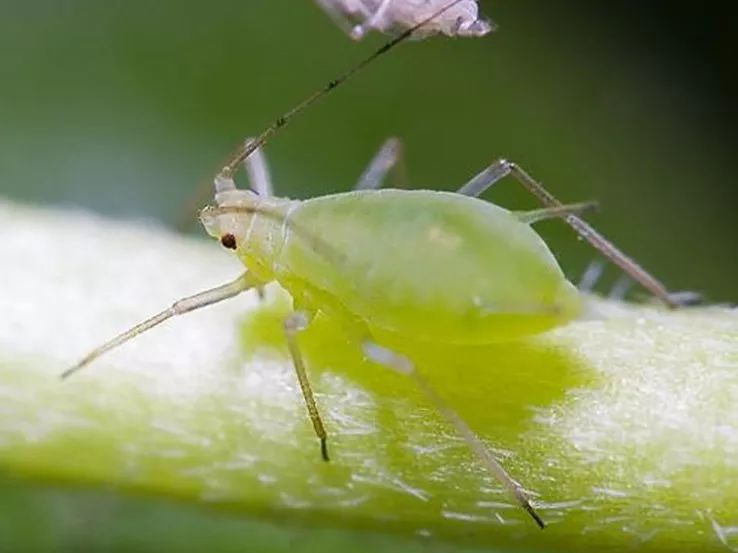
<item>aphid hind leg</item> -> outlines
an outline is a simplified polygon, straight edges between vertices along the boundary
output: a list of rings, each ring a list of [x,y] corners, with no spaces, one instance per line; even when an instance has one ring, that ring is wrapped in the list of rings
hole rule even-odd
[[[60,378],[66,378],[83,368],[105,353],[121,345],[173,317],[220,302],[233,297],[260,284],[248,273],[244,273],[236,279],[225,284],[176,301],[167,309],[125,331],[92,351],[74,366],[62,373]]]
[[[403,149],[402,142],[397,137],[389,137],[382,145],[359,178],[354,188],[356,190],[374,190],[382,187],[387,176],[390,171],[399,165],[401,170],[403,167]]]
[[[591,293],[595,288],[601,279],[605,269],[605,262],[601,259],[595,259],[588,264],[576,285],[579,291],[585,293]],[[682,307],[686,307],[700,305],[704,302],[704,297],[698,292],[686,290],[686,291],[669,292],[671,299],[677,304]],[[633,284],[632,278],[631,280],[628,275],[622,275],[611,287],[607,294],[607,298],[613,300],[623,299]]]
[[[634,260],[621,251],[613,244],[577,215],[572,214],[563,218],[575,232],[643,287],[669,307],[675,307],[679,305],[661,282],[644,269]],[[545,188],[518,165],[502,158],[490,165],[460,188],[457,193],[473,196],[478,196],[498,181],[507,176],[511,176],[546,207],[561,207],[562,203]]]
[[[477,435],[460,416],[451,408],[447,404],[429,383],[416,369],[409,359],[389,349],[379,345],[370,340],[365,340],[362,345],[364,353],[371,361],[392,369],[411,378],[425,397],[457,432],[485,466],[505,487],[520,505],[534,520],[541,529],[546,525],[531,504],[527,494],[519,483],[512,478]]]
[[[307,410],[315,432],[320,442],[321,456],[324,461],[329,461],[327,445],[327,434],[318,410],[312,389],[307,374],[303,358],[297,342],[297,335],[308,326],[313,317],[313,313],[302,311],[295,311],[284,320],[284,330],[289,350]]]

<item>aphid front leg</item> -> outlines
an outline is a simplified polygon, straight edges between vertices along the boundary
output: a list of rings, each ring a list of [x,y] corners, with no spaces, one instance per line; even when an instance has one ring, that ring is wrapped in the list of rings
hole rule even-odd
[[[262,197],[269,197],[273,196],[273,189],[270,171],[264,154],[262,148],[258,147],[244,161],[244,167],[248,177],[252,190]],[[244,147],[249,148],[255,140],[255,137],[250,137],[245,140]]]
[[[661,282],[644,269],[634,260],[621,251],[586,222],[576,215],[571,214],[563,218],[580,237],[588,241],[591,245],[652,294],[669,307],[675,307],[679,305]],[[506,160],[500,159],[489,166],[461,187],[458,193],[476,197],[480,195],[490,187],[506,176],[511,176],[520,184],[540,201],[544,206],[552,208],[562,206],[561,202],[517,164]]]
[[[389,172],[398,165],[403,166],[403,149],[402,142],[397,137],[389,137],[382,145],[359,178],[354,188],[356,190],[373,190],[381,188]]]
[[[308,326],[315,313],[303,311],[295,311],[284,320],[284,329],[289,350],[307,409],[309,417],[312,423],[315,432],[320,441],[321,455],[324,461],[329,461],[327,445],[327,434],[320,416],[314,396],[307,374],[303,358],[297,342],[297,334]]]
[[[95,349],[74,366],[62,373],[60,378],[66,378],[88,365],[100,356],[173,317],[220,302],[233,297],[260,284],[248,273],[244,273],[235,280],[225,284],[176,301],[167,309],[138,324]]]
[[[409,359],[389,349],[368,340],[362,343],[364,353],[369,359],[376,363],[395,370],[411,378],[424,395],[454,428],[489,471],[500,481],[520,505],[534,520],[541,529],[546,525],[531,504],[527,494],[519,483],[513,479],[476,434],[456,411],[450,408],[437,392],[417,370]]]

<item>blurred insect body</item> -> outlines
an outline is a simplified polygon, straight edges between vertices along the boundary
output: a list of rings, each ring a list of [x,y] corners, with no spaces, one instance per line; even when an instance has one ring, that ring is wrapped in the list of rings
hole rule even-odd
[[[335,22],[355,40],[359,40],[372,30],[390,34],[399,33],[411,28],[443,8],[448,0],[317,0],[318,4],[328,13]],[[463,0],[414,33],[412,38],[419,39],[438,34],[450,36],[473,37],[483,36],[493,30],[495,26],[492,22],[479,15],[477,0]]]
[[[489,166],[454,193],[427,191],[378,190],[388,170],[397,160],[400,149],[397,140],[389,140],[361,176],[359,190],[302,201],[272,197],[268,170],[259,148],[293,116],[424,25],[465,0],[453,0],[435,14],[386,44],[370,57],[290,110],[256,138],[249,139],[215,178],[215,206],[203,209],[200,218],[208,233],[238,255],[247,271],[231,282],[177,301],[172,306],[103,344],[61,375],[65,378],[88,365],[99,356],[175,316],[219,302],[276,280],[292,295],[295,310],[284,322],[285,337],[311,421],[320,443],[322,458],[328,460],[327,437],[296,338],[319,311],[338,318],[369,359],[408,376],[457,432],[486,467],[541,527],[545,526],[522,488],[506,471],[467,423],[451,408],[415,368],[411,360],[377,343],[378,336],[389,335],[452,344],[484,344],[531,335],[564,324],[577,316],[582,306],[578,291],[565,278],[554,256],[530,225],[542,219],[559,216],[603,254],[666,303],[674,303],[663,286],[576,215],[591,204],[563,205],[518,165],[501,159]],[[510,175],[541,201],[545,208],[523,213],[512,212],[476,198],[496,182]],[[232,175],[243,160],[256,193],[237,189]]]

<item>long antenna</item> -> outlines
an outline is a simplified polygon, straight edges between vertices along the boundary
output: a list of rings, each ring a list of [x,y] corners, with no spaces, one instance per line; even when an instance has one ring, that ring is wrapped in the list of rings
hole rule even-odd
[[[463,0],[452,0],[441,9],[390,40],[376,50],[369,56],[324,85],[291,109],[279,117],[259,135],[237,150],[229,159],[218,173],[218,177],[231,177],[236,171],[238,166],[256,150],[261,147],[277,132],[291,122],[293,118],[314,103],[344,83],[378,58],[409,38],[418,30],[434,20]],[[200,187],[182,213],[189,218],[205,200],[206,189],[209,196],[211,183],[206,186]],[[180,229],[188,226],[189,220],[180,219],[177,224]]]
[[[224,176],[231,176],[236,170],[238,165],[242,162],[257,149],[262,147],[274,134],[289,123],[295,116],[345,82],[375,60],[409,38],[419,29],[423,27],[463,0],[453,0],[438,11],[400,34],[386,43],[366,58],[323,86],[277,119],[257,137],[251,141],[234,154],[219,173]]]

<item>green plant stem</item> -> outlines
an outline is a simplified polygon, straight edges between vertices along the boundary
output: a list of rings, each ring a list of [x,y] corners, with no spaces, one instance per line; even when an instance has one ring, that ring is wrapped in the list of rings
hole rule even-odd
[[[324,464],[303,408],[281,330],[290,303],[278,288],[269,288],[265,302],[249,295],[182,317],[106,356],[66,383],[56,376],[101,341],[182,297],[234,278],[241,267],[214,243],[184,238],[158,228],[0,203],[0,254],[4,264],[0,280],[0,470],[42,487],[53,482],[178,500],[238,517],[276,521],[285,528],[318,526],[356,532],[369,531],[462,546],[582,551],[637,545],[642,550],[737,548],[738,508],[738,313],[720,306],[671,312],[652,306],[638,306],[592,299],[589,318],[525,342],[470,348],[404,343],[394,345],[414,359],[426,377],[485,441],[515,478],[531,491],[549,527],[538,531],[404,377],[368,363],[335,322],[319,317],[299,339],[329,434],[334,460]]]

